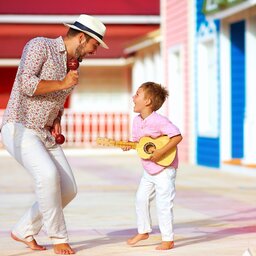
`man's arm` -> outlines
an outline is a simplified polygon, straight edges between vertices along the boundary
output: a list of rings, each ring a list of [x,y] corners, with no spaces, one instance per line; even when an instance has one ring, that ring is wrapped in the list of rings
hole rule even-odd
[[[69,71],[63,80],[42,80],[39,82],[33,95],[40,95],[49,93],[62,90],[67,89],[78,84],[78,71]]]

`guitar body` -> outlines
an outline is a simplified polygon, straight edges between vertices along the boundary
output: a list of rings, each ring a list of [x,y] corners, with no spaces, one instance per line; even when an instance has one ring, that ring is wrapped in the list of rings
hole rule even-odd
[[[146,136],[147,137],[142,137],[139,141],[136,146],[136,149],[138,153],[139,157],[140,157],[143,159],[149,159],[151,155],[155,149],[159,149],[165,146],[169,141],[169,137],[167,136],[161,136],[157,138],[154,139]],[[173,161],[176,155],[176,148],[173,149],[165,154],[157,163],[158,164],[164,166],[169,166]]]

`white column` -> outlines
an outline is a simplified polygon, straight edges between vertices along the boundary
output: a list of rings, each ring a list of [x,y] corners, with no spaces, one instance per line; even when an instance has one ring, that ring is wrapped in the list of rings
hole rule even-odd
[[[154,70],[154,81],[158,83],[163,84],[164,81],[163,76],[163,61],[161,56],[161,52],[159,51],[155,51],[153,54]],[[168,86],[166,85],[165,85],[166,87]]]
[[[146,54],[144,58],[145,77],[145,78],[144,82],[153,81],[155,81],[155,73],[156,71],[154,65],[152,54],[151,52],[150,52]]]
[[[131,91],[132,95],[130,96],[133,96],[136,92],[138,88],[145,80],[145,72],[143,59],[141,58],[136,57],[135,60],[134,64],[132,68],[132,93]],[[133,104],[132,99],[130,99],[131,107],[130,105],[129,112],[129,116],[130,118],[129,123],[131,124],[130,127],[130,131],[129,133],[131,138],[132,130],[132,125],[134,117],[136,114],[133,110]]]
[[[231,71],[230,40],[229,29],[230,25],[227,23],[221,23],[220,43],[220,47],[221,51],[220,56],[220,70],[221,92],[221,107],[220,111],[221,115],[220,136],[220,148],[221,162],[231,159],[231,78],[230,80],[231,75]]]
[[[256,165],[256,115],[255,117],[256,109],[256,102],[255,98],[256,92],[256,77],[255,73],[256,65],[256,18],[253,17],[246,20],[246,36],[245,40],[246,44],[245,49],[246,47],[246,83],[245,106],[244,139],[244,155],[243,164],[248,165]]]
[[[132,70],[132,93],[134,94],[137,90],[138,87],[144,82],[145,82],[145,72],[143,60],[142,58],[136,58]]]
[[[174,124],[178,126],[182,134],[186,133],[185,128],[185,120],[189,117],[184,117],[185,115],[184,107],[185,103],[184,98],[185,97],[184,92],[185,92],[183,79],[184,75],[184,68],[182,64],[185,60],[181,57],[185,54],[183,54],[183,49],[182,45],[178,46],[172,47],[168,49],[168,54],[167,58],[168,62],[168,66],[167,68],[169,80],[168,79],[169,100],[168,104],[169,108],[168,110],[169,116],[171,120]]]

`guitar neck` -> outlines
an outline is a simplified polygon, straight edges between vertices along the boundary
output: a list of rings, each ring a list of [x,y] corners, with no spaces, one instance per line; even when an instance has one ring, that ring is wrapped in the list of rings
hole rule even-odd
[[[132,142],[128,141],[130,142],[120,141],[115,141],[113,146],[120,147],[124,147],[128,146],[132,148],[132,149],[136,149],[137,143],[138,142]]]

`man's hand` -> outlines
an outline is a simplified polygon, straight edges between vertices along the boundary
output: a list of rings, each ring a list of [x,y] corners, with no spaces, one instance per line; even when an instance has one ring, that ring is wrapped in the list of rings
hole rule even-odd
[[[60,118],[58,117],[54,120],[53,125],[51,130],[51,134],[55,137],[59,134],[61,134],[61,129]]]
[[[62,82],[64,83],[65,90],[66,89],[67,89],[78,84],[78,81],[79,75],[77,70],[70,70],[65,77]]]

